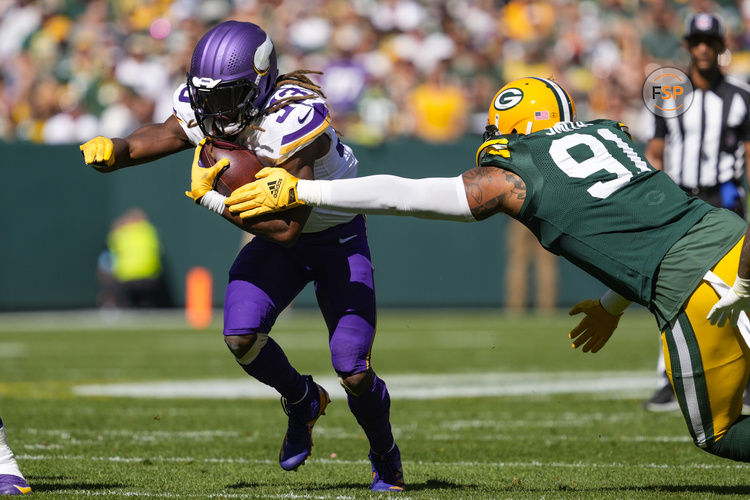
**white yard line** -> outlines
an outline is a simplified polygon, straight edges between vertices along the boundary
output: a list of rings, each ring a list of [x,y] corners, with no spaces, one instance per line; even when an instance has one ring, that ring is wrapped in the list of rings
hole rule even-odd
[[[37,332],[54,332],[64,330],[86,331],[93,330],[134,330],[146,328],[153,330],[182,328],[187,328],[184,311],[177,309],[164,310],[113,311],[97,310],[76,310],[17,312],[6,312],[0,314],[0,333]],[[222,314],[218,310],[215,316],[217,320],[216,325],[220,326]]]
[[[656,379],[652,372],[551,372],[547,373],[505,373],[384,375],[391,397],[399,399],[418,399],[467,398],[501,396],[525,396],[585,393],[613,396],[626,394],[636,396],[655,389]],[[222,399],[275,399],[279,396],[273,389],[247,378],[233,379],[183,380],[135,383],[97,384],[75,386],[72,390],[75,395],[83,396]],[[314,377],[317,382],[327,388],[333,397],[345,398],[345,393],[334,376]]]
[[[0,342],[0,358],[13,358],[20,357],[26,355],[28,351],[27,347],[24,343],[18,342]]]
[[[200,442],[210,440],[225,439],[234,442],[240,440],[244,443],[259,441],[262,437],[231,431],[193,432],[173,431],[92,430],[80,429],[49,429],[23,428],[20,432],[34,436],[43,436],[45,440],[58,439],[64,443],[33,444],[24,446],[25,450],[40,450],[44,451],[62,448],[66,445],[97,444],[101,445],[109,440],[116,440],[126,436],[131,442],[158,443],[176,439]],[[594,441],[601,442],[648,443],[691,442],[690,436],[668,436],[664,435],[644,436],[635,436],[562,434],[544,438],[549,442],[567,441],[586,442]],[[363,437],[360,431],[353,432],[340,428],[324,426],[316,429],[316,434],[336,439],[357,439]],[[517,421],[489,422],[479,428],[492,430],[497,428],[508,429],[512,427],[520,430],[534,425],[536,421],[526,420],[515,420]],[[487,432],[482,435],[482,441],[516,441],[524,432]],[[456,433],[433,433],[420,439],[427,441],[452,441],[456,439]],[[394,427],[394,432],[399,435],[412,432],[406,428]],[[534,431],[525,431],[526,434]]]

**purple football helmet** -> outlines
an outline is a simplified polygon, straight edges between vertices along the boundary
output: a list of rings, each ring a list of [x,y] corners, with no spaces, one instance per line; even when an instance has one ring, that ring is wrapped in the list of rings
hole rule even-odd
[[[223,138],[230,138],[237,135],[259,113],[274,87],[278,74],[276,58],[273,42],[259,26],[248,22],[226,21],[209,30],[199,41],[194,50],[187,78],[190,100],[199,126],[205,135]]]

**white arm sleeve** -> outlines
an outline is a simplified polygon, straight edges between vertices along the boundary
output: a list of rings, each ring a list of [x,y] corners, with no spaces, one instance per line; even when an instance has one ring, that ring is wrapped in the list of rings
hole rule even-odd
[[[410,179],[389,175],[375,175],[352,179],[322,180],[299,180],[297,188],[299,198],[312,206],[362,213],[393,215],[406,215],[424,218],[470,222],[475,221],[470,210],[463,183],[462,177]]]
[[[629,307],[632,302],[622,296],[611,290],[607,290],[600,299],[600,303],[605,310],[609,313],[616,316],[624,312],[627,307]]]

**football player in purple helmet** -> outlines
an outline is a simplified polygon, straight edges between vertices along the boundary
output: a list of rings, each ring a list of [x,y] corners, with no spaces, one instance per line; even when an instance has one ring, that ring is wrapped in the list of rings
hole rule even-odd
[[[194,51],[187,79],[188,96],[198,124],[205,135],[216,137],[234,137],[258,116],[275,85],[278,73],[274,46],[270,38],[261,28],[253,24],[229,21],[219,25],[200,39]]]
[[[124,138],[97,137],[80,146],[86,163],[102,173],[149,161],[196,146],[189,197],[257,237],[242,249],[231,268],[225,298],[223,330],[225,341],[241,367],[250,375],[281,393],[283,409],[288,416],[288,427],[278,459],[284,470],[296,470],[311,454],[313,426],[329,402],[329,394],[308,375],[301,375],[289,362],[280,346],[268,335],[277,318],[307,283],[314,281],[318,302],[328,328],[332,363],[347,394],[349,407],[369,440],[372,475],[371,489],[379,491],[401,491],[404,485],[399,449],[396,445],[389,420],[390,400],[385,382],[376,375],[369,360],[375,333],[376,313],[373,272],[364,217],[334,210],[298,209],[245,221],[224,208],[224,197],[213,191],[209,179],[227,164],[225,159],[212,166],[200,164],[200,151],[207,138],[221,138],[248,147],[265,166],[282,167],[298,177],[308,179],[336,179],[356,177],[358,162],[351,149],[341,142],[331,123],[331,116],[322,91],[302,70],[278,76],[274,44],[262,29],[253,23],[226,21],[209,30],[195,46],[186,83],[176,89],[173,100],[174,114],[163,123],[145,125]]]

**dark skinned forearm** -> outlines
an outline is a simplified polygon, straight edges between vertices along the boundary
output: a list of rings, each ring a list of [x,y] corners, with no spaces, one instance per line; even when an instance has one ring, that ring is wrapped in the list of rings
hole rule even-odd
[[[150,162],[177,152],[192,148],[193,146],[175,117],[173,115],[163,123],[148,124],[139,128],[125,138],[112,138],[114,161],[113,166],[95,165],[96,170],[104,173],[131,166]]]

